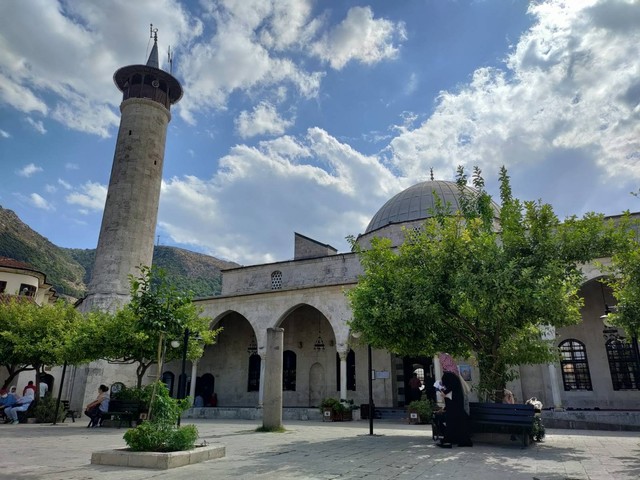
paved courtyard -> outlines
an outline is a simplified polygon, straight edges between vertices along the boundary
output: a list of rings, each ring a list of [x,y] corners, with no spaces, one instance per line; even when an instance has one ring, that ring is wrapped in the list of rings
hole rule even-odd
[[[374,426],[374,436],[370,436],[367,421],[336,423],[300,422],[285,422],[286,433],[255,433],[260,422],[235,420],[196,420],[201,437],[209,443],[223,443],[226,447],[226,458],[164,471],[90,465],[92,451],[125,447],[122,437],[125,430],[112,428],[86,429],[86,421],[56,425],[1,425],[0,479],[93,479],[97,480],[126,479],[358,479],[492,479],[537,479],[541,480],[594,479],[620,480],[640,478],[640,435],[636,432],[613,432],[548,429],[545,441],[525,449],[505,438],[493,443],[477,442],[473,448],[440,449],[432,443],[430,427],[378,422]]]

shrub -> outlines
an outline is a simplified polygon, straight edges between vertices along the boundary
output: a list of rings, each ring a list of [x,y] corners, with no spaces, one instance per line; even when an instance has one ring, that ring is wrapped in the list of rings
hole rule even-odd
[[[57,399],[50,396],[38,399],[37,403],[30,411],[29,416],[35,417],[37,423],[53,423],[55,418],[55,412]],[[62,402],[59,407],[58,416],[57,420],[62,421],[65,415],[64,407],[63,407]]]
[[[420,419],[420,423],[430,423],[434,407],[433,402],[426,400],[418,400],[411,402],[408,406],[409,411],[414,411],[419,414]]]
[[[321,413],[324,409],[330,409],[338,413],[344,413],[347,409],[339,400],[334,398],[329,397],[322,400],[320,405],[320,409]]]
[[[193,448],[198,437],[198,429],[193,425],[177,427],[177,421],[181,412],[189,408],[191,402],[190,398],[177,400],[170,397],[168,389],[162,382],[157,382],[156,393],[151,411],[152,418],[144,422],[135,428],[127,431],[124,436],[124,440],[133,451],[148,451],[163,452],[189,450]]]
[[[136,387],[130,388],[126,387],[122,388],[119,392],[112,394],[111,399],[114,400],[138,400],[142,402],[148,406],[151,399],[152,392],[153,388],[153,384],[151,384],[140,388]]]

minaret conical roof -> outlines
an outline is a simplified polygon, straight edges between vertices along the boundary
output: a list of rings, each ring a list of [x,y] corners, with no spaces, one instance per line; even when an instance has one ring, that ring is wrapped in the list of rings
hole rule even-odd
[[[160,69],[158,51],[157,40],[157,36],[156,38],[148,59],[146,65],[155,68]]]

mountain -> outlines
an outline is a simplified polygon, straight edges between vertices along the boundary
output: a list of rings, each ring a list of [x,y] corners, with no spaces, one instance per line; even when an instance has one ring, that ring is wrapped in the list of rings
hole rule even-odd
[[[95,249],[74,249],[58,247],[23,223],[13,211],[0,207],[0,255],[27,263],[46,274],[47,282],[51,283],[59,294],[77,299],[85,295],[95,256]],[[155,246],[154,251],[153,264],[164,269],[169,279],[179,288],[192,291],[195,297],[205,297],[217,295],[221,290],[221,269],[237,267],[238,264],[218,259],[214,257],[174,247],[164,246]]]

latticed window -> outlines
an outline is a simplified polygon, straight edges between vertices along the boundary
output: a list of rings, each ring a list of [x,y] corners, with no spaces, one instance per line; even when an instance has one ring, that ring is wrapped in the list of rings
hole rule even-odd
[[[614,390],[640,390],[640,364],[635,352],[632,344],[626,342],[622,339],[611,339],[606,342],[606,347],[613,387]]]
[[[273,271],[271,275],[271,286],[272,290],[277,290],[282,289],[282,272],[280,271]]]
[[[574,339],[568,339],[559,344],[559,348],[561,355],[561,365],[564,387],[565,391],[578,390],[592,390],[592,386],[587,357],[586,349],[583,343]]]
[[[297,362],[296,355],[293,351],[287,350],[283,352],[283,391],[296,391],[296,364]]]
[[[352,391],[356,391],[356,378],[355,359],[355,355],[354,351],[350,349],[347,355],[346,363],[347,365],[347,390]],[[340,357],[338,353],[336,353],[336,364],[337,390],[340,391],[341,378],[340,367]]]

